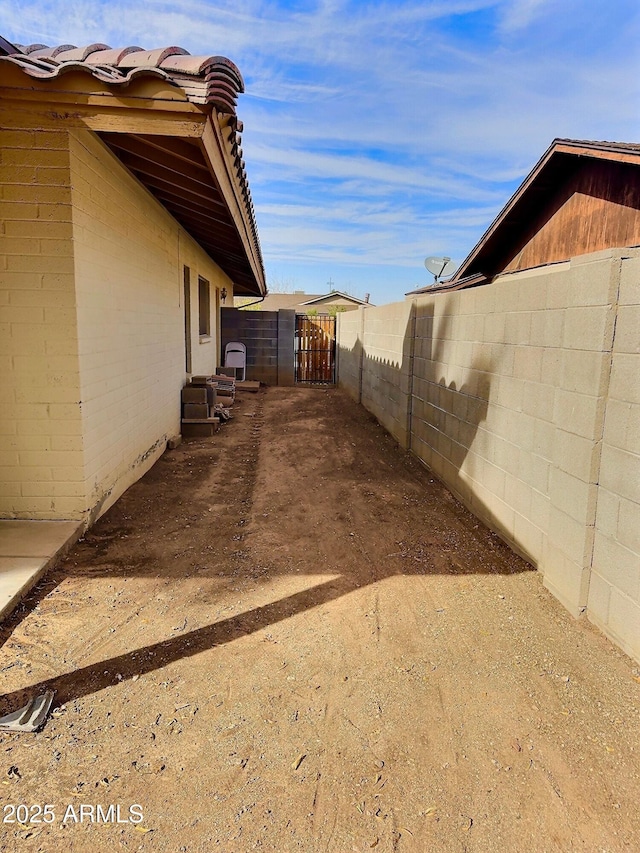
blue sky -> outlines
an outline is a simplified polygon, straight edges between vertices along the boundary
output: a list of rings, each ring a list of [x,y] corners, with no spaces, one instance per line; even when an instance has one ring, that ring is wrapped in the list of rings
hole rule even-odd
[[[298,289],[321,294],[332,286],[379,304],[402,299],[405,292],[433,280],[422,265],[426,255],[447,255],[461,262],[555,137],[640,142],[640,5],[637,0],[395,0],[388,2],[344,2],[340,0],[232,0],[223,3],[206,0],[147,0],[137,3],[114,0],[3,0],[1,34],[16,43],[138,45],[147,48],[176,44],[195,54],[223,54],[238,64],[247,85],[237,111],[245,126],[243,146],[269,283],[273,290]]]

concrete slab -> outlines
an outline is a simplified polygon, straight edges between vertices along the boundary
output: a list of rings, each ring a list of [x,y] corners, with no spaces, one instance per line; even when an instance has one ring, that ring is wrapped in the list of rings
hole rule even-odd
[[[0,520],[0,619],[8,615],[21,599],[46,571],[82,533],[83,525],[76,521],[56,521]]]
[[[18,558],[0,557],[0,617],[7,615],[42,574],[46,566],[46,560],[39,558],[28,558],[24,557]]]

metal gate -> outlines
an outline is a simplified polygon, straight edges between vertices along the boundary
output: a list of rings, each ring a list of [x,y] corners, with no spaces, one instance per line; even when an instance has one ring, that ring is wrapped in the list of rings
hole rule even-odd
[[[295,338],[295,382],[335,384],[336,318],[328,315],[296,315]]]

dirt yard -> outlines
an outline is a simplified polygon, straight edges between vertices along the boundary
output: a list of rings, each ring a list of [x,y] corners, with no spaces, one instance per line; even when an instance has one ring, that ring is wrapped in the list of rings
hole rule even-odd
[[[640,673],[633,663],[586,622],[575,622],[543,588],[542,579],[455,501],[414,458],[401,451],[368,414],[336,389],[271,388],[242,396],[232,419],[214,438],[189,442],[170,452],[102,518],[2,627],[2,714],[49,686],[57,692],[52,714],[40,734],[0,735],[3,814],[1,849],[89,853],[102,850],[344,853],[374,851],[509,853],[629,853],[640,850]]]

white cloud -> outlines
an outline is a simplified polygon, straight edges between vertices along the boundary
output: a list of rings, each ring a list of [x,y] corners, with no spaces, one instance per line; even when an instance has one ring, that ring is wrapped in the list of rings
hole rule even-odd
[[[513,33],[526,28],[530,25],[533,20],[545,11],[544,7],[550,6],[550,0],[508,0],[504,4],[501,26],[504,32]]]
[[[435,196],[462,199],[469,201],[486,200],[493,195],[472,182],[430,171],[426,165],[422,170],[415,166],[380,162],[371,157],[342,155],[338,156],[328,153],[319,153],[303,149],[277,148],[257,143],[243,149],[257,167],[268,167],[267,180],[284,179],[293,182],[303,179],[322,179],[326,181],[365,181],[371,183],[371,191],[377,194],[387,194],[390,188],[397,191],[426,191]],[[276,165],[283,171],[275,170]]]
[[[637,0],[611,0],[601,5],[582,0],[399,0],[363,3],[352,0],[321,0],[286,8],[274,0],[148,0],[143,7],[124,0],[4,0],[3,36],[18,42],[139,44],[145,48],[177,43],[193,53],[222,53],[238,64],[248,86],[238,108],[245,125],[243,148],[267,265],[307,264],[306,270],[342,263],[370,278],[374,262],[405,276],[427,253],[466,254],[555,136],[640,140],[640,56],[637,51],[640,28]]]

